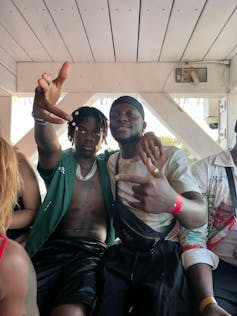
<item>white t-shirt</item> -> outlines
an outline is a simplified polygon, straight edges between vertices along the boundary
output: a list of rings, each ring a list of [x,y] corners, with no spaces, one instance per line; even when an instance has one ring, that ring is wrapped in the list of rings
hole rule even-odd
[[[195,191],[200,192],[199,188],[194,180],[190,170],[190,166],[187,158],[183,151],[175,147],[168,147],[164,147],[164,152],[159,162],[158,168],[167,178],[170,184],[175,190],[177,192],[181,193],[189,191]],[[120,199],[132,212],[149,226],[155,230],[161,232],[165,226],[168,226],[171,222],[173,215],[168,213],[154,214],[145,212],[141,210],[132,208],[128,203],[134,200],[133,196],[133,192],[131,188],[134,184],[128,182],[118,181],[118,195]],[[119,165],[118,167],[119,173],[143,176],[152,176],[138,156],[131,159],[124,159],[119,156]],[[110,175],[113,195],[115,194],[115,184],[114,177],[119,153],[115,153],[109,158],[108,165],[108,170]]]

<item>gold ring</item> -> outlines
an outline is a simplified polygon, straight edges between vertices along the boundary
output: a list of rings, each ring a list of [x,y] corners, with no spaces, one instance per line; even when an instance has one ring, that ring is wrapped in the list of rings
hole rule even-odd
[[[156,167],[153,171],[154,174],[157,174],[159,171],[160,170]]]

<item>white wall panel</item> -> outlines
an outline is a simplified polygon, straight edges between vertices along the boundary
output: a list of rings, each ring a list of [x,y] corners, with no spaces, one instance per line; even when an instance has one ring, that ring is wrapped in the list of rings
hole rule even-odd
[[[64,91],[72,93],[87,92],[97,93],[101,92],[106,93],[116,93],[125,92],[129,93],[146,92],[161,92],[187,94],[222,94],[228,92],[229,76],[229,67],[225,65],[213,64],[202,64],[203,67],[207,67],[208,75],[208,82],[195,85],[192,83],[175,83],[175,65],[171,63],[80,63],[72,64],[70,75],[64,86]],[[38,78],[43,72],[48,71],[54,78],[62,64],[48,63],[17,63],[17,75],[19,79],[17,85],[17,92],[33,92]]]

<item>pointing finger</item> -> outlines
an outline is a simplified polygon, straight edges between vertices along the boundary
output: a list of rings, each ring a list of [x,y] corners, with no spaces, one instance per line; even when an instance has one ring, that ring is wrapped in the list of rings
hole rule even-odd
[[[57,87],[60,88],[61,88],[64,82],[67,78],[69,74],[71,66],[69,62],[66,61],[62,66],[55,81],[57,82]]]

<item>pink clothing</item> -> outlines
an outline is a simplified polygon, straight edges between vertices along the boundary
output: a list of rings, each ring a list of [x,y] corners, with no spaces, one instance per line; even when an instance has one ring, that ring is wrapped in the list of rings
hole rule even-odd
[[[6,236],[0,235],[0,237],[2,240],[2,242],[0,248],[0,262],[1,260],[6,246],[6,243],[8,239]]]

